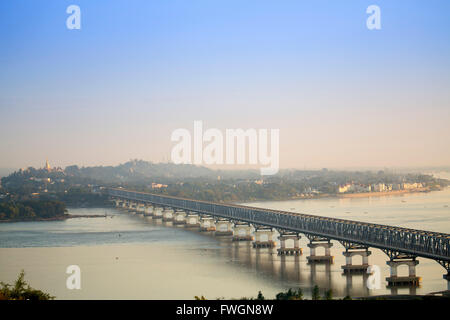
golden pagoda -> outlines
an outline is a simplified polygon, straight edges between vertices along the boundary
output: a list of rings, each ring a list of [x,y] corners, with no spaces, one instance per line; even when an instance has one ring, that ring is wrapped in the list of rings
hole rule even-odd
[[[46,163],[44,168],[47,172],[51,172],[52,170],[50,165],[48,161],[48,160],[47,158]]]

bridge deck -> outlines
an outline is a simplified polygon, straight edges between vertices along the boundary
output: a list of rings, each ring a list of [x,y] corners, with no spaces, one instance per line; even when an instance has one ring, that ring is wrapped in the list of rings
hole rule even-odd
[[[276,228],[282,230],[320,236],[336,240],[345,241],[357,244],[419,256],[446,262],[450,262],[450,234],[385,225],[384,225],[297,213],[238,205],[217,203],[132,191],[123,189],[109,188],[107,193],[111,196],[137,201],[148,202],[154,204],[188,210],[223,218]]]

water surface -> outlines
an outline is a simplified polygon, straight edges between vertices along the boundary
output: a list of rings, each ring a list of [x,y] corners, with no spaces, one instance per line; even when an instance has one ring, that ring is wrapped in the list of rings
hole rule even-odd
[[[377,249],[371,249],[370,263],[381,266],[383,284],[379,290],[368,290],[362,275],[349,277],[342,275],[341,265],[346,264],[342,254],[343,248],[336,240],[331,251],[335,258],[334,265],[308,265],[305,258],[308,254],[307,241],[303,236],[300,243],[305,253],[299,257],[278,257],[275,250],[265,249],[255,250],[247,243],[232,243],[229,238],[220,238],[155,221],[112,208],[91,209],[69,209],[70,214],[109,214],[107,218],[80,218],[47,222],[23,222],[0,224],[0,281],[12,282],[22,268],[26,271],[26,277],[32,286],[46,291],[61,299],[191,299],[196,295],[204,295],[210,299],[219,297],[232,298],[256,296],[260,289],[267,298],[273,298],[277,292],[290,288],[302,288],[306,297],[310,296],[312,287],[316,284],[323,289],[331,288],[337,297],[374,295],[391,293],[391,289],[385,287],[384,278],[389,275],[386,255]],[[380,223],[450,233],[450,189],[437,192],[410,194],[388,197],[302,200],[252,203],[248,205]],[[447,283],[442,277],[446,270],[432,260],[419,258],[417,274],[423,278],[421,287],[414,290],[408,288],[400,289],[398,293],[414,293],[423,294],[447,289]],[[66,290],[66,267],[73,264],[79,265],[82,272],[82,290]],[[407,274],[406,265],[399,268],[399,274]],[[361,257],[356,257],[354,263],[360,263]]]

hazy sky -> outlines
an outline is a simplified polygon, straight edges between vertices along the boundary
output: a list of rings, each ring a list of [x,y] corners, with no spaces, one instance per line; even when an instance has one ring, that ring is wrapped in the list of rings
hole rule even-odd
[[[0,5],[0,167],[43,166],[46,158],[55,166],[115,164],[134,158],[156,161],[168,160],[174,143],[170,141],[171,132],[178,128],[192,129],[194,120],[202,120],[205,128],[280,128],[280,167],[322,167],[450,165],[450,1],[440,1],[338,1],[188,0],[122,1],[112,0],[30,1],[1,0]],[[81,30],[68,30],[66,9],[72,3],[81,7]],[[366,8],[374,3],[381,8],[381,30],[368,30]]]

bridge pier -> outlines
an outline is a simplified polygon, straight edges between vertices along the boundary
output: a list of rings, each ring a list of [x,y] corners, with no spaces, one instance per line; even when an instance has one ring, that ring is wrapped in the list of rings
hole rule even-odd
[[[286,233],[282,234],[282,232],[278,238],[280,241],[280,248],[278,248],[278,255],[294,255],[298,256],[302,254],[302,248],[300,248],[299,243],[301,236],[295,233]],[[287,248],[286,245],[286,241],[288,240],[290,239],[294,240],[294,244],[293,248]]]
[[[251,225],[247,223],[236,223],[234,227],[232,241],[252,241],[255,239],[254,238],[251,233]]]
[[[443,280],[444,278],[447,282],[447,291],[443,294],[446,296],[450,296],[450,260],[434,260],[437,262],[446,269],[447,272],[448,273],[443,275]]]
[[[416,257],[393,257],[385,263],[390,266],[390,277],[387,277],[386,280],[388,283],[388,287],[397,286],[419,286],[421,278],[416,276],[416,265],[420,263],[416,259]],[[407,265],[409,272],[408,276],[398,276],[397,268],[401,265]]]
[[[162,219],[163,217],[163,208],[161,207],[155,207],[153,211],[153,213],[152,218],[155,219]]]
[[[202,216],[200,219],[200,226],[199,230],[200,232],[204,232],[215,231],[216,229],[214,222],[214,218],[213,218],[210,216]]]
[[[187,228],[191,228],[200,227],[200,219],[199,215],[195,212],[190,211],[187,215],[185,221],[186,219],[186,223],[185,227]]]
[[[319,262],[332,263],[334,258],[330,253],[330,249],[333,245],[334,244],[330,242],[330,239],[328,239],[320,237],[314,237],[308,236],[310,243],[307,245],[310,249],[310,256],[307,257],[308,263],[315,262]],[[319,247],[324,247],[325,249],[325,254],[323,255],[316,255],[316,248],[318,248]]]
[[[185,225],[186,223],[186,215],[187,215],[185,211],[183,210],[176,210],[174,214],[173,223],[175,225]]]
[[[449,295],[450,293],[450,272],[446,273],[448,274],[443,275],[443,277],[446,281],[447,279],[447,290]]]
[[[344,273],[366,273],[369,266],[368,259],[368,258],[371,254],[367,247],[363,249],[346,249],[346,251],[342,253],[346,258],[346,264],[341,267],[342,268]],[[357,256],[358,255],[362,256],[362,264],[360,265],[353,265],[352,260],[353,256]]]
[[[273,232],[272,228],[257,228],[255,231],[254,236],[255,234],[255,239],[253,243],[253,248],[273,248],[277,245],[275,241],[273,241]]]
[[[145,211],[145,204],[141,203],[138,203],[136,207],[136,210],[137,214],[142,215],[144,215]]]
[[[218,220],[217,220],[215,226],[216,224],[215,236],[232,236],[233,234],[233,224],[231,221],[224,219],[220,219]]]
[[[174,217],[174,210],[168,207],[167,208],[166,207],[162,213],[162,221],[164,222],[173,221]]]
[[[113,203],[114,201],[114,206],[117,207],[119,207],[121,202],[119,199],[112,199]]]
[[[153,214],[153,206],[148,204],[146,206],[145,204],[144,215],[144,216],[149,217],[151,217]]]
[[[388,287],[390,290],[390,294],[393,295],[398,295],[398,289],[402,287],[400,286],[388,286]],[[417,292],[416,291],[417,286],[406,286],[408,287],[409,295],[416,295]]]
[[[128,205],[128,211],[133,214],[137,213],[136,212],[136,203],[134,202],[129,202]]]

